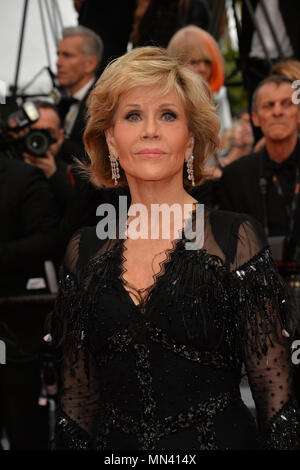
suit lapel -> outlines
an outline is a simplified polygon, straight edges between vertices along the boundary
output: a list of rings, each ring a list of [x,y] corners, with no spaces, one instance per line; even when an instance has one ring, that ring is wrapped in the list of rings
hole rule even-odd
[[[87,91],[83,99],[81,100],[78,112],[73,126],[70,135],[70,139],[78,140],[78,137],[82,138],[83,132],[85,127],[87,116],[86,114],[87,112],[86,102],[89,95],[95,84],[96,80],[95,80],[91,86]]]

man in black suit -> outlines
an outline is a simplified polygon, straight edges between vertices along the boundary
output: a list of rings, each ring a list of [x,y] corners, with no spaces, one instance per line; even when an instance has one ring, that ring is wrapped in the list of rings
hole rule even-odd
[[[86,100],[95,82],[98,69],[102,59],[103,49],[103,44],[101,38],[93,31],[82,26],[63,28],[63,36],[58,45],[57,68],[57,79],[60,86],[64,90],[65,94],[62,98],[58,106],[65,133],[65,139],[62,148],[63,155],[67,156],[68,163],[71,163],[74,156],[84,158],[85,153],[82,138],[85,126],[86,116]]]
[[[300,14],[300,3],[293,0],[250,0],[250,6],[253,10],[256,23],[255,27],[249,8],[245,1],[242,2],[242,22],[241,33],[239,37],[240,62],[243,74],[243,81],[249,97],[249,105],[252,101],[252,94],[259,83],[269,74],[272,64],[285,59],[291,58],[300,59],[300,31],[298,18]],[[262,136],[258,129],[254,128],[256,140]],[[272,32],[273,27],[274,35]]]
[[[43,326],[45,318],[52,306],[39,304],[38,298],[43,294],[49,294],[49,286],[44,267],[44,261],[52,259],[56,251],[57,225],[57,213],[52,192],[41,170],[29,165],[21,160],[7,159],[0,155],[0,218],[1,222],[0,241],[0,336],[6,345],[6,364],[0,365],[0,429],[5,426],[11,449],[46,449],[48,444],[49,423],[47,407],[40,407],[38,403],[41,387],[41,354],[43,346]]]
[[[253,96],[253,110],[252,117],[255,125],[260,127],[265,138],[265,147],[262,152],[253,154],[243,157],[224,168],[222,177],[219,182],[219,208],[232,211],[246,213],[254,217],[263,224],[271,245],[274,257],[278,262],[281,274],[293,288],[296,284],[294,276],[299,276],[300,254],[300,199],[299,195],[300,175],[300,150],[299,135],[300,109],[295,100],[295,90],[291,86],[291,81],[285,77],[276,75],[269,77],[260,83]],[[300,404],[300,370],[298,365],[294,370],[297,396]],[[300,301],[299,286],[295,292],[298,303]],[[300,325],[294,339],[299,340]],[[284,243],[274,243],[278,238]],[[289,266],[294,267],[292,272]]]
[[[295,244],[300,245],[300,238],[298,232],[298,214],[300,203],[298,196],[298,185],[300,181],[300,149],[298,141],[298,133],[300,118],[300,107],[291,100],[295,91],[291,86],[291,82],[288,78],[280,76],[271,76],[260,83],[253,96],[253,108],[252,117],[255,125],[260,127],[265,138],[265,147],[263,151],[243,157],[224,168],[222,177],[219,183],[219,207],[223,209],[246,213],[253,216],[262,223],[268,236],[283,236],[290,241],[289,248],[294,248],[291,253],[288,249],[285,254],[289,260],[296,255]]]

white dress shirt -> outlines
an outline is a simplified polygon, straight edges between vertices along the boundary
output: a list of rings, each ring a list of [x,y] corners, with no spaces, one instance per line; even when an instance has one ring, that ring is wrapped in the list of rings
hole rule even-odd
[[[78,102],[72,104],[65,118],[64,123],[64,128],[65,134],[68,138],[70,135],[77,116],[81,102],[85,96],[87,92],[92,85],[94,81],[94,77],[85,85],[73,95],[73,98],[77,98]]]

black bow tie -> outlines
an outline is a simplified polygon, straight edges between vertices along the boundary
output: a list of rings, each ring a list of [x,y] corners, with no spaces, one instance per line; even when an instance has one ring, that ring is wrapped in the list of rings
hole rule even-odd
[[[58,109],[60,117],[62,121],[63,122],[72,104],[79,102],[79,100],[73,97],[62,97],[58,105]]]

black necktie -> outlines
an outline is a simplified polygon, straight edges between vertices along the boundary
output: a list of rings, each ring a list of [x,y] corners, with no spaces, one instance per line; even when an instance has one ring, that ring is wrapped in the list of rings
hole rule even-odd
[[[72,104],[79,102],[79,100],[75,98],[71,97],[62,97],[58,105],[58,109],[61,120],[63,122]]]

